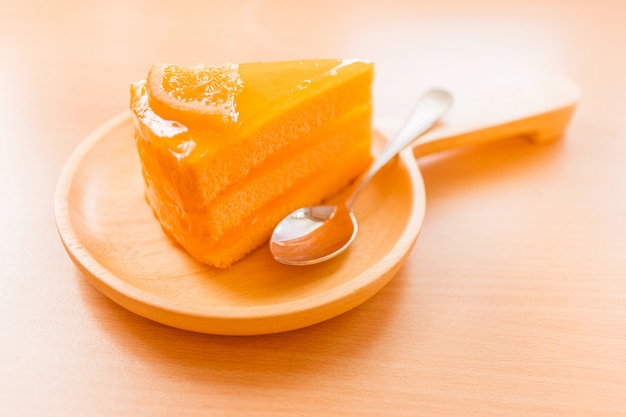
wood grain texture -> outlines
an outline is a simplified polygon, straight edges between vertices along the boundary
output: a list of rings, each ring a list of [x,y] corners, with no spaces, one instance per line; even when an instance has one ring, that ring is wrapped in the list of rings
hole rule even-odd
[[[356,2],[316,1],[149,2],[133,1],[43,2],[2,2],[0,17],[0,125],[3,133],[0,157],[0,216],[3,234],[0,246],[0,414],[16,416],[230,416],[352,415],[357,416],[621,416],[626,408],[626,168],[626,104],[625,5],[620,1],[528,1],[516,3],[482,0]],[[367,302],[331,320],[296,331],[263,336],[241,337],[204,335],[161,325],[124,309],[95,289],[67,256],[56,230],[53,206],[56,182],[68,158],[90,132],[128,106],[128,83],[142,77],[153,62],[214,63],[323,57],[368,57],[376,63],[375,99],[376,125],[392,133],[422,90],[437,84],[459,92],[522,69],[563,74],[580,86],[582,97],[563,139],[540,147],[517,138],[418,158],[427,196],[425,221],[415,247],[394,279]]]

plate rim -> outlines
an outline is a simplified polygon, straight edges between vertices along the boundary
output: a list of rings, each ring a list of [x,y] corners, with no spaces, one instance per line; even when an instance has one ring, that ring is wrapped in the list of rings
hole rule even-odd
[[[203,314],[179,304],[165,302],[150,292],[132,285],[102,265],[80,241],[73,225],[69,201],[70,192],[80,164],[94,146],[102,140],[106,140],[107,133],[126,123],[133,123],[129,112],[121,112],[100,125],[83,139],[70,155],[63,168],[56,186],[54,207],[57,230],[68,256],[94,287],[121,306],[143,317],[171,326],[202,333],[225,334],[264,334],[297,329],[326,320],[349,310],[364,302],[384,287],[400,268],[410,253],[419,235],[424,218],[426,201],[423,178],[410,148],[405,149],[399,156],[408,175],[413,192],[412,205],[406,227],[390,250],[371,267],[339,285],[305,297],[273,304],[246,307],[232,306],[211,306],[212,315]],[[241,322],[268,320],[306,313],[314,309],[344,301],[351,296],[355,297],[351,306],[336,314],[317,320],[276,330],[251,332],[239,330],[245,327]],[[230,320],[236,326],[232,329],[223,328],[212,330],[218,320],[227,324]],[[153,317],[154,312],[164,312],[168,315],[172,314],[178,318],[174,320]],[[281,306],[282,314],[276,314],[276,306]],[[399,257],[397,253],[400,247],[406,248]],[[181,320],[190,320],[189,325],[181,325]],[[307,303],[314,298],[318,303]],[[383,271],[376,271],[386,264]],[[421,200],[417,194],[423,194]]]

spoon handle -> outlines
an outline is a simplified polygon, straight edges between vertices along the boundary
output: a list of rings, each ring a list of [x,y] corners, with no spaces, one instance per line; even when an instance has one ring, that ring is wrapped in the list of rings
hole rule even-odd
[[[346,204],[348,208],[351,208],[359,193],[365,186],[378,172],[383,167],[395,156],[412,143],[420,136],[433,127],[449,109],[453,101],[452,95],[446,90],[436,88],[428,91],[422,95],[402,127],[393,139],[387,143],[368,170],[361,179],[359,183],[352,193]]]

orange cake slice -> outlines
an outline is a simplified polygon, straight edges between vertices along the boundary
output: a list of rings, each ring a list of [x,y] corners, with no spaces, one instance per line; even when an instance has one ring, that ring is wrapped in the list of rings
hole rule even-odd
[[[370,163],[373,63],[360,60],[322,59],[312,60],[213,66],[199,65],[186,67],[167,64],[152,66],[146,79],[131,84],[131,109],[135,123],[135,139],[141,161],[147,199],[165,232],[200,262],[222,268],[227,267],[267,241],[277,223],[290,212],[302,206],[316,204],[338,192],[358,176]]]

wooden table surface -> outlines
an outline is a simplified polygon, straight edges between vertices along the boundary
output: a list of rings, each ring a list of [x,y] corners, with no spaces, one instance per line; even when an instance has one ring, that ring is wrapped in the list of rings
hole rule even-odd
[[[0,0],[0,181],[2,237],[0,249],[0,414],[6,416],[203,416],[207,415],[320,416],[615,416],[626,414],[626,2],[615,0],[530,0],[513,2],[492,0],[282,1],[72,1]],[[581,87],[582,99],[563,141],[538,147],[521,140],[509,140],[419,160],[428,194],[426,219],[417,244],[399,274],[373,298],[342,316],[301,330],[264,336],[232,337],[197,334],[161,325],[124,310],[92,287],[69,259],[56,232],[54,212],[55,186],[66,160],[88,133],[128,107],[128,83],[144,76],[152,62],[212,63],[311,58],[315,57],[361,57],[376,61],[375,122],[380,126],[397,126],[420,91],[433,84],[459,89],[520,69],[550,71],[567,76]]]

